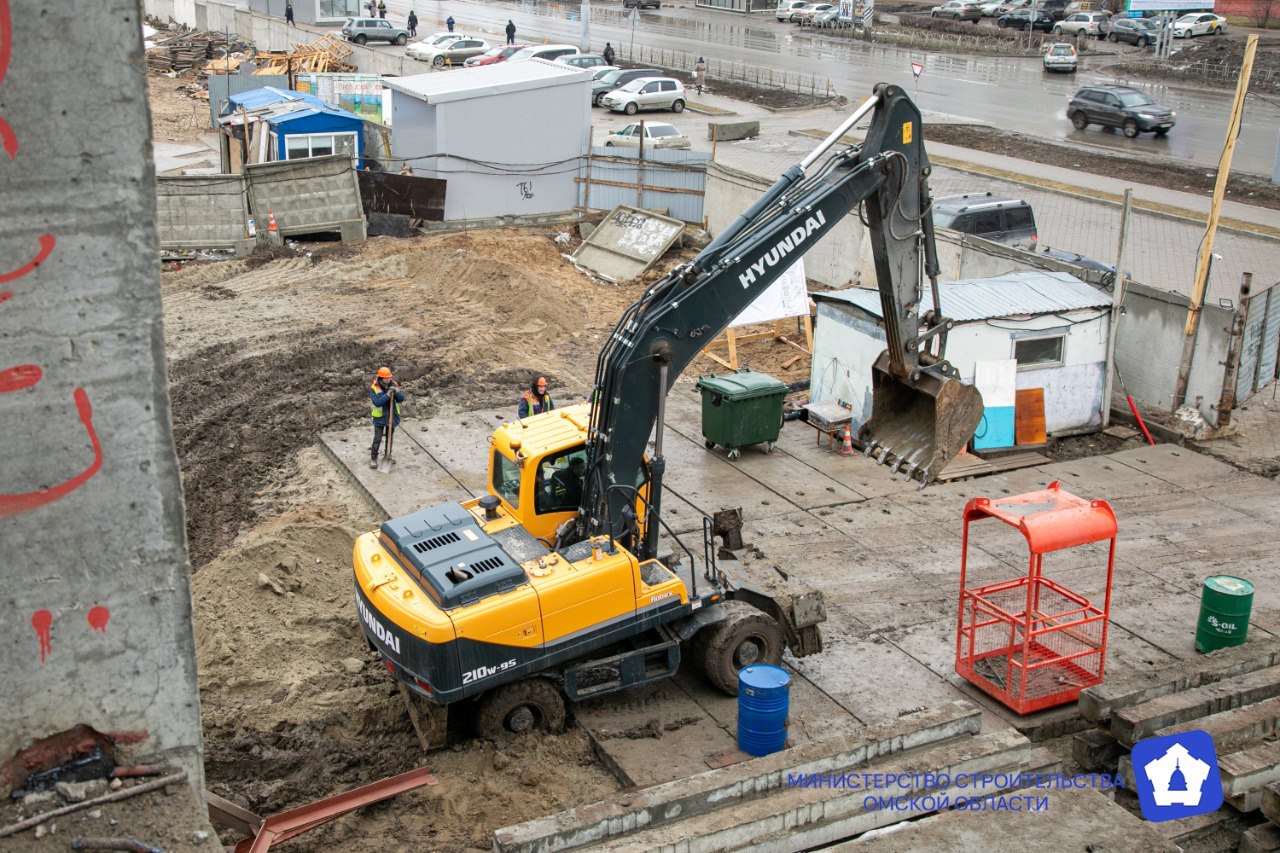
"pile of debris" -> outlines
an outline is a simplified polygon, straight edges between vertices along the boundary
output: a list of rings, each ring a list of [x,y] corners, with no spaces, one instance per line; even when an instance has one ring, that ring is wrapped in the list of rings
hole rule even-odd
[[[1275,738],[1280,729],[1280,640],[1268,640],[1222,650],[1149,673],[1109,681],[1081,693],[1079,705],[1082,715],[1098,727],[1075,735],[1073,758],[1087,771],[1119,772],[1128,791],[1135,790],[1135,769],[1129,751],[1140,740],[1197,730],[1209,733],[1215,745],[1226,806],[1213,813],[1158,824],[1168,839],[1179,845],[1214,834],[1238,836],[1239,850],[1280,850],[1280,827],[1259,819],[1258,811],[1280,824],[1280,743]],[[1230,847],[1235,848],[1237,838],[1230,838]]]
[[[284,74],[302,72],[353,72],[358,69],[354,63],[347,61],[353,51],[337,35],[329,34],[311,43],[291,43],[291,52],[258,53],[259,68],[254,74]]]
[[[149,70],[164,72],[180,72],[201,66],[210,59],[225,56],[234,51],[243,50],[246,46],[232,34],[200,30],[187,30],[170,36],[151,40],[146,56]]]

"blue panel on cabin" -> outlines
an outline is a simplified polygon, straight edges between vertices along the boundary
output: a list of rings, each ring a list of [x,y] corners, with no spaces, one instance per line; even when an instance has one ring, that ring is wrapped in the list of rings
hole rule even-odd
[[[986,407],[982,420],[975,432],[973,443],[974,449],[986,449],[1010,447],[1015,444],[1015,411],[1014,406]]]

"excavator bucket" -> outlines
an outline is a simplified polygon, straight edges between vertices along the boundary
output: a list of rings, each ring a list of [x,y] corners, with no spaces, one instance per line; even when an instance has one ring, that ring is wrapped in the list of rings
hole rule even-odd
[[[872,371],[873,394],[871,419],[860,429],[859,437],[865,447],[865,453],[882,464],[892,464],[895,472],[901,470],[925,484],[931,482],[964,447],[972,437],[983,416],[983,401],[977,389],[958,380],[923,372],[916,381],[900,378],[890,371],[888,353],[884,352],[877,360]]]

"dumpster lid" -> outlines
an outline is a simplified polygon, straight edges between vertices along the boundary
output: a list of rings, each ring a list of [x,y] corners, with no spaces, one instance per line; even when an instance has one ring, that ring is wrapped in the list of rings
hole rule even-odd
[[[743,368],[730,373],[720,375],[707,374],[700,377],[696,384],[699,389],[706,389],[719,394],[732,401],[742,400],[785,392],[787,385],[775,378],[766,374],[753,371],[748,368]]]

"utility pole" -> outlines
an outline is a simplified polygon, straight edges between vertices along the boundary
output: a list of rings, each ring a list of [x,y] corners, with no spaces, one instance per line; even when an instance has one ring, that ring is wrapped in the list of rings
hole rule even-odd
[[[590,53],[590,19],[591,13],[590,4],[590,0],[582,0],[581,7],[581,26],[580,50],[584,53]]]
[[[1194,353],[1196,333],[1207,287],[1209,271],[1212,263],[1214,243],[1234,151],[1242,120],[1243,111],[1258,41],[1257,34],[1250,34],[1247,39],[1243,60],[1219,165],[1204,237],[1200,245],[1195,277],[1184,332],[1184,345],[1179,367],[1172,409],[1176,410],[1185,400]]]
[[[1110,314],[1105,369],[1102,421],[1101,427],[1105,429],[1109,425],[1113,387],[1113,366],[1117,341],[1117,332],[1127,281],[1127,276],[1124,270],[1124,260],[1132,196],[1132,188],[1125,188],[1124,193],[1113,284],[1113,299]]]

